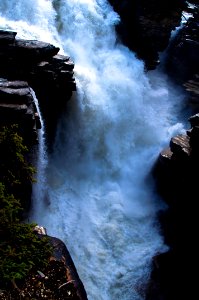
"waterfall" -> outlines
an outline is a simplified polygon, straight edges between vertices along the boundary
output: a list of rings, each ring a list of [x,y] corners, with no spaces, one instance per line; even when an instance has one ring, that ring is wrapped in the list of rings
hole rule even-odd
[[[45,185],[48,191],[48,203],[43,202],[43,211],[37,203],[32,218],[41,225],[45,226],[49,234],[61,238],[67,245],[88,295],[89,300],[143,300],[142,291],[150,273],[152,257],[159,252],[165,251],[166,247],[160,234],[156,218],[157,211],[164,207],[155,193],[149,174],[159,152],[167,143],[175,131],[183,130],[181,118],[182,95],[159,70],[145,74],[143,62],[137,59],[135,55],[120,43],[116,43],[115,25],[120,19],[106,0],[2,0],[0,4],[0,28],[17,30],[18,37],[43,40],[59,46],[62,53],[71,56],[75,63],[75,74],[77,85],[77,91],[67,105],[65,113],[59,123],[53,153],[49,156],[46,171]],[[36,197],[44,195],[41,189]],[[39,182],[43,177],[43,172]]]
[[[36,220],[37,211],[44,212],[44,207],[45,199],[47,194],[46,183],[46,172],[47,162],[48,164],[47,156],[45,140],[45,130],[44,123],[37,98],[35,93],[31,88],[31,93],[38,113],[41,125],[41,129],[38,130],[38,147],[37,156],[36,171],[37,169],[36,177],[36,181],[33,185],[32,198],[32,218]]]

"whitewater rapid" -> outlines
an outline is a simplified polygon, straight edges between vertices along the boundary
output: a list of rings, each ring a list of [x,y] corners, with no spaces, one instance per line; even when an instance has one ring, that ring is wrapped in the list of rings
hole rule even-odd
[[[183,129],[183,125],[179,122],[182,103],[182,96],[159,70],[145,74],[143,62],[137,59],[135,55],[122,45],[116,42],[115,25],[120,19],[105,0],[17,0],[1,0],[0,5],[0,28],[18,31],[19,38],[36,39],[48,42],[60,47],[60,53],[68,55],[74,60],[77,89],[59,122],[53,153],[49,155],[48,159],[41,154],[40,173],[43,177],[35,189],[34,204],[31,219],[46,227],[48,234],[61,238],[67,245],[88,295],[89,300],[143,300],[143,289],[150,274],[152,257],[157,253],[165,251],[166,247],[160,234],[156,218],[157,211],[164,206],[155,194],[150,172],[160,150],[166,145],[173,134]],[[41,182],[45,182],[45,192],[39,186]],[[45,147],[40,148],[41,153]]]

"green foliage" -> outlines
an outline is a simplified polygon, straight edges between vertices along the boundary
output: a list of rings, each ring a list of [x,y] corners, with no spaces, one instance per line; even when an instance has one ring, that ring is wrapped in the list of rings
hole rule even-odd
[[[27,184],[32,184],[34,171],[33,167],[29,165],[25,158],[25,155],[28,151],[27,147],[23,144],[23,140],[17,132],[17,126],[14,125],[9,128],[5,127],[1,128],[0,133],[0,273],[1,285],[7,283],[7,282],[25,278],[25,277],[31,269],[37,269],[41,270],[47,263],[52,251],[47,238],[38,236],[34,231],[35,224],[24,224],[21,219],[23,208],[22,209],[23,201],[20,197],[19,189],[24,189]]]
[[[20,199],[23,207],[27,207],[28,197],[28,188],[31,189],[32,182],[34,181],[33,176],[36,170],[27,162],[26,155],[28,151],[27,147],[23,144],[23,138],[19,135],[18,130],[18,125],[12,125],[8,127],[4,126],[0,129],[0,182],[3,182],[7,190],[10,194],[14,194],[15,197]]]
[[[18,129],[17,125],[12,125],[9,127],[3,126],[0,132],[0,158],[1,176],[4,182],[9,185],[19,185],[25,180],[33,180],[33,175],[35,172],[34,168],[28,164],[25,158],[25,155],[28,151],[27,147],[23,143],[23,139],[18,133]]]
[[[18,201],[11,195],[6,194],[4,185],[0,182],[0,278],[4,280],[4,282],[12,280],[21,279],[25,277],[32,268],[42,269],[46,265],[51,254],[52,250],[48,243],[48,241],[46,237],[41,238],[34,232],[34,228],[36,224],[27,224],[19,222],[19,213],[21,209],[20,202]]]

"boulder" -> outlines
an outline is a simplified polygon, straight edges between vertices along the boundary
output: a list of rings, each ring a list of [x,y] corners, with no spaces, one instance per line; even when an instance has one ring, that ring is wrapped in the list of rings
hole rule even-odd
[[[63,241],[55,237],[49,236],[45,228],[41,226],[36,226],[34,231],[42,238],[47,236],[52,247],[53,248],[53,252],[46,270],[42,271],[46,274],[40,273],[44,279],[43,283],[44,283],[42,288],[47,290],[47,286],[52,294],[57,296],[58,299],[66,299],[68,297],[75,300],[87,300],[87,295],[82,282],[79,277],[76,269],[70,254],[66,246]],[[31,286],[33,285],[29,280],[29,285]],[[75,296],[72,298],[72,292]],[[71,291],[71,295],[67,294]],[[50,277],[48,275],[50,271]]]
[[[87,300],[87,296],[82,282],[79,277],[76,269],[72,259],[68,250],[67,249],[66,245],[59,239],[54,237],[50,237],[50,241],[52,245],[54,250],[53,259],[51,257],[51,260],[57,261],[61,261],[65,267],[68,280],[70,280],[74,287],[80,300]]]

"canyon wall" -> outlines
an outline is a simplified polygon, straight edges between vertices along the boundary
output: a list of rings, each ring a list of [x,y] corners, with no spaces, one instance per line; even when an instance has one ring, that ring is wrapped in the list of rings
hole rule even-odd
[[[139,58],[145,61],[145,65],[148,70],[153,69],[159,64],[159,53],[166,49],[168,45],[172,30],[173,30],[180,25],[182,12],[186,7],[186,2],[182,0],[170,0],[166,1],[150,0],[151,1],[143,0],[133,0],[135,1],[127,0],[123,1],[109,0],[110,3],[119,15],[121,20],[116,29],[120,40],[132,50],[136,52],[138,57]]]

